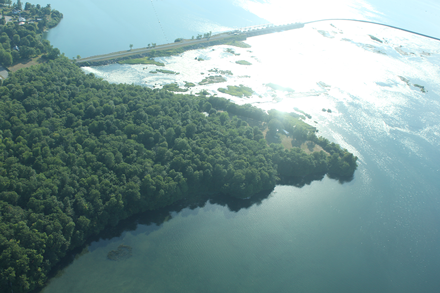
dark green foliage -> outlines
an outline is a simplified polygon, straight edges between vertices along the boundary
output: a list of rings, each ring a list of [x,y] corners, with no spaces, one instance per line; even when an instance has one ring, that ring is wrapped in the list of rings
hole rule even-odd
[[[179,87],[177,83],[169,83],[171,84],[167,84],[163,86],[163,89],[165,89],[169,91],[178,92],[184,92],[188,91],[188,89],[184,89]]]
[[[238,197],[247,197],[259,191],[274,188],[277,177],[274,167],[270,162],[269,149],[264,142],[242,136],[246,132],[253,133],[253,129],[228,118],[223,121],[217,113],[207,117],[201,111],[211,108],[206,99],[192,96],[176,96],[165,90],[153,90],[138,86],[109,84],[84,73],[64,57],[42,65],[19,71],[11,75],[0,88],[0,217],[0,288],[11,287],[16,292],[25,292],[43,286],[47,272],[70,250],[82,244],[88,237],[133,214],[165,206],[185,197],[207,192],[223,193]]]
[[[208,98],[211,105],[216,109],[227,110],[230,114],[243,116],[257,120],[262,121],[267,121],[268,117],[269,117],[267,113],[261,109],[254,107],[249,104],[246,104],[242,106],[239,106],[233,103],[226,99],[213,96]]]
[[[60,22],[63,17],[63,14],[56,10],[52,10],[50,14],[50,16],[51,20],[47,23],[48,28],[52,28],[56,26]]]
[[[5,80],[0,88],[0,286],[18,292],[28,292],[44,285],[47,273],[68,251],[83,244],[87,238],[133,214],[166,206],[184,198],[190,200],[194,197],[199,199],[202,194],[215,193],[245,199],[258,192],[273,189],[279,177],[301,177],[329,172],[332,177],[351,176],[356,168],[356,157],[334,144],[315,136],[310,129],[290,124],[292,115],[273,111],[268,114],[250,105],[238,106],[224,99],[177,95],[165,90],[153,90],[141,86],[111,84],[96,78],[92,74],[86,75],[65,57],[59,57],[45,64],[18,71]],[[322,146],[331,156],[321,152],[308,155],[297,148],[287,151],[280,145],[268,146],[258,126],[252,127],[232,114],[267,122],[275,119],[277,127],[290,127],[297,132],[297,136]],[[128,249],[115,253],[127,256]],[[207,117],[203,111],[210,111]]]

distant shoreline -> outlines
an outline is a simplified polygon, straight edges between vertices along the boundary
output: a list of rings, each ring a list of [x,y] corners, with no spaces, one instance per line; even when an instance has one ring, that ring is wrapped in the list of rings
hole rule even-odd
[[[440,41],[440,38],[438,38],[423,34],[409,30],[402,28],[386,24],[370,21],[365,20],[347,19],[320,19],[322,20],[318,20],[307,22],[305,22],[304,25],[313,23],[317,22],[332,21],[350,21],[366,23],[378,25],[387,27],[399,30],[428,38],[435,40]]]

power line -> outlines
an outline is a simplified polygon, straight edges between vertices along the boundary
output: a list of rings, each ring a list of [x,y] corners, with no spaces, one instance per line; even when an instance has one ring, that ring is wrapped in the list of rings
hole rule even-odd
[[[160,21],[156,10],[154,5],[153,0],[151,0],[151,2],[154,12],[156,16],[156,18],[158,22],[162,32],[166,41],[166,43],[169,43],[168,39],[165,33]]]
[[[440,38],[438,38],[431,36],[412,31],[402,28],[385,24],[381,23],[364,20],[348,19],[323,19],[319,20],[311,21],[303,23],[305,25],[310,23],[326,21],[350,21],[368,23],[383,26],[388,27],[399,30],[407,32],[421,36],[440,41]]]

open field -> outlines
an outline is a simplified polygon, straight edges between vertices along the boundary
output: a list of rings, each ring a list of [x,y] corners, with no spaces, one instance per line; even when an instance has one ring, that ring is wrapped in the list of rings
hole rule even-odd
[[[40,56],[35,57],[30,59],[22,60],[21,61],[16,63],[12,66],[8,68],[10,72],[15,72],[20,69],[25,68],[31,67],[32,66],[47,62],[45,61],[47,60],[43,58],[41,54]]]

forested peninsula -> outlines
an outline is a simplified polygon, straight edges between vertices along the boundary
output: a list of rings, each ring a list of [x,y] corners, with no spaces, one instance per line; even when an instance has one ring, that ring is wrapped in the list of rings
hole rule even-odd
[[[188,202],[217,193],[224,197],[247,198],[261,191],[271,191],[279,181],[288,182],[289,178],[303,178],[326,175],[341,180],[352,176],[357,166],[356,157],[338,145],[316,136],[315,130],[300,120],[297,114],[274,111],[266,112],[249,105],[239,106],[224,99],[215,97],[175,94],[166,90],[123,84],[111,84],[81,70],[64,56],[52,56],[54,60],[17,71],[0,83],[0,287],[2,292],[26,292],[43,287],[48,273],[67,252],[84,244],[88,238],[134,214],[164,207],[184,199]],[[269,137],[276,140],[280,132],[288,133],[291,148],[286,148],[280,143],[270,143]],[[306,152],[299,147],[308,144],[310,151]]]

